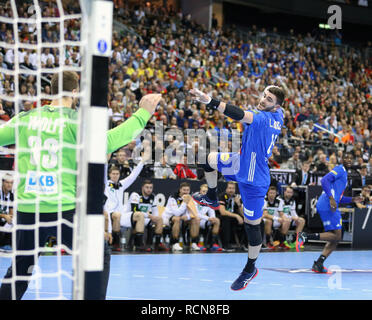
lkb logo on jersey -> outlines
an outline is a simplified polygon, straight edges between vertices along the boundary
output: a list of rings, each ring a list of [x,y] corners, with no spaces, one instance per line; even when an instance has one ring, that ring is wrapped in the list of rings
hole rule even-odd
[[[26,178],[25,189],[25,193],[30,193],[51,194],[55,194],[58,192],[57,187],[58,186],[57,181],[57,177],[55,173],[49,172],[44,172],[28,171]]]

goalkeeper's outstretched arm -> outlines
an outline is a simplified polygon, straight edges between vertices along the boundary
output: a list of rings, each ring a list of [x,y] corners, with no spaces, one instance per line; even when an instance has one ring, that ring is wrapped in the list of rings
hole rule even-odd
[[[139,103],[140,109],[135,113],[127,120],[122,124],[115,128],[108,131],[107,144],[107,153],[110,153],[124,146],[133,141],[145,127],[149,119],[150,119],[162,97],[161,98],[161,94],[148,94],[143,97]]]

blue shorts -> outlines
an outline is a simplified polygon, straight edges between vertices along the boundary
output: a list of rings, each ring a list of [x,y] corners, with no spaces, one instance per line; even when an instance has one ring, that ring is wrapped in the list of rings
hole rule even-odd
[[[237,180],[236,175],[239,171],[240,167],[240,155],[237,153],[218,153],[217,160],[218,161],[217,166],[218,171],[222,173],[227,181],[233,181],[237,182],[238,186],[240,192],[243,205],[243,212],[245,217],[249,220],[256,220],[262,217],[264,204],[264,200],[269,186],[265,187],[258,186],[254,186],[250,184],[243,183]]]
[[[342,222],[341,213],[338,209],[334,212],[330,211],[318,211],[318,213],[323,223],[324,229],[326,231],[337,230],[342,228]]]
[[[327,231],[337,230],[342,228],[342,220],[341,213],[338,208],[334,212],[330,209],[329,200],[326,200],[325,196],[322,195],[319,199],[316,206],[317,210],[318,213],[323,223],[324,229],[327,233]]]

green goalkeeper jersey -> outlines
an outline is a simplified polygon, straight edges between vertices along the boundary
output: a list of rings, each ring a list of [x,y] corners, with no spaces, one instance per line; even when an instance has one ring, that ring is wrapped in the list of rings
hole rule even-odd
[[[76,205],[77,146],[78,112],[68,107],[47,106],[20,113],[0,127],[0,146],[12,145],[17,143],[18,171],[19,177],[17,189],[17,210],[23,212],[33,212],[37,211],[43,213],[72,210]],[[112,152],[132,141],[143,129],[151,116],[149,112],[144,109],[140,109],[121,125],[107,132],[107,154]],[[16,142],[16,131],[18,131],[18,141]]]

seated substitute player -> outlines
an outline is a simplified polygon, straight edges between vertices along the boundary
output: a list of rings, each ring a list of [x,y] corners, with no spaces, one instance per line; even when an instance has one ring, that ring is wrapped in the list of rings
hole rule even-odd
[[[231,286],[231,290],[240,290],[245,288],[258,273],[255,263],[260,251],[262,243],[261,224],[264,199],[270,184],[270,173],[268,163],[272,154],[272,150],[283,125],[283,112],[281,108],[285,97],[284,90],[276,86],[267,86],[264,91],[256,108],[252,110],[246,111],[238,107],[214,99],[197,89],[189,90],[196,100],[207,105],[207,109],[217,110],[226,116],[236,121],[244,122],[244,131],[240,153],[222,153],[212,152],[208,154],[207,161],[203,166],[209,189],[206,195],[195,196],[194,198],[198,203],[218,209],[219,205],[217,199],[217,170],[223,174],[226,180],[237,181],[242,199],[244,216],[244,225],[249,243],[248,254],[248,260],[242,272]]]
[[[279,233],[278,235],[279,239],[279,247],[285,248],[288,247],[284,244],[286,237],[288,231],[290,226],[291,220],[285,216],[283,212],[279,213],[280,199],[277,194],[277,190],[275,186],[270,186],[267,195],[265,199],[263,213],[264,226],[264,230],[266,238],[266,246],[271,249],[275,249],[277,245],[276,245],[271,241],[273,229],[278,229]]]
[[[145,180],[142,184],[141,190],[141,194],[134,192],[129,197],[128,203],[126,207],[128,211],[130,205],[130,211],[134,214],[138,212],[142,214],[144,218],[144,226],[148,228],[148,232],[147,245],[152,245],[153,236],[155,239],[155,251],[167,251],[167,249],[161,241],[163,230],[163,221],[158,212],[157,204],[155,200],[155,195],[153,192],[153,183],[149,180]],[[123,224],[129,222],[124,220],[128,220],[127,214],[123,221]],[[148,246],[146,251],[150,251],[152,249]]]
[[[204,247],[200,246],[201,251],[211,250],[212,251],[222,251],[222,248],[218,244],[218,239],[220,227],[220,220],[216,216],[215,211],[207,206],[202,206],[196,203],[196,208],[199,215],[200,221],[200,228],[203,230],[206,237],[204,237]],[[208,184],[201,184],[199,193],[206,194],[208,190]]]
[[[360,202],[363,199],[359,197],[347,197],[343,195],[348,182],[348,175],[345,166],[350,167],[354,157],[349,153],[344,153],[342,160],[343,164],[335,167],[321,179],[321,183],[323,191],[317,202],[316,207],[318,213],[323,223],[325,233],[312,233],[298,232],[296,240],[296,250],[299,251],[299,246],[309,240],[325,240],[327,242],[318,260],[313,262],[312,271],[319,273],[326,273],[329,271],[324,266],[324,262],[331,253],[336,249],[338,241],[340,241],[342,236],[342,224],[341,213],[338,208],[340,203]]]
[[[221,229],[220,234],[223,250],[223,251],[230,252],[234,251],[231,244],[235,242],[237,246],[244,250],[244,244],[242,243],[245,239],[243,208],[240,196],[236,192],[236,183],[232,181],[229,181],[226,186],[225,192],[219,195],[219,210],[217,211],[217,215],[221,222]]]
[[[62,75],[62,90],[72,94],[53,99],[51,103],[40,108],[33,109],[27,112],[22,112],[0,127],[0,146],[12,145],[18,142],[18,173],[20,178],[17,187],[17,197],[18,203],[16,217],[18,225],[35,225],[36,215],[36,199],[39,199],[40,222],[53,222],[58,223],[58,211],[60,206],[55,195],[62,195],[62,218],[72,223],[74,216],[76,204],[76,176],[73,172],[77,171],[76,150],[66,146],[77,145],[78,117],[76,106],[78,101],[79,77],[76,72],[64,71]],[[30,251],[30,255],[16,255],[6,273],[0,289],[0,299],[12,299],[12,288],[15,284],[15,296],[17,300],[21,299],[27,289],[29,281],[25,279],[9,282],[15,269],[18,277],[31,277],[31,267],[38,263],[33,250],[44,245],[48,236],[57,236],[57,227],[38,227],[38,238],[35,242],[35,230],[24,230],[20,229],[16,231],[16,251]],[[107,153],[111,153],[132,141],[144,128],[161,99],[161,94],[148,94],[141,98],[138,111],[122,124],[107,132]],[[56,245],[64,245],[71,250],[73,241],[73,231],[71,227],[62,222],[62,242]],[[59,92],[59,73],[55,73],[51,80],[51,93],[56,96]],[[33,183],[44,177],[49,182],[47,186]],[[63,132],[63,145],[58,145],[61,137],[59,132]],[[100,296],[102,288],[96,288]],[[46,123],[52,124],[45,127]],[[26,149],[31,151],[22,151]]]
[[[305,219],[297,215],[296,208],[296,202],[293,196],[294,192],[291,187],[286,187],[284,193],[283,197],[279,198],[280,201],[278,210],[281,217],[283,216],[291,221],[289,227],[294,226],[296,227],[296,233],[303,231],[305,223]],[[284,239],[282,247],[289,248],[287,249],[295,248],[296,242],[290,244]]]
[[[170,243],[172,251],[181,251],[184,249],[179,245],[179,240],[181,229],[185,224],[189,224],[192,244],[191,245],[191,250],[200,251],[200,248],[197,246],[200,227],[200,219],[198,216],[195,204],[192,200],[190,193],[190,184],[186,182],[182,182],[177,193],[173,196],[169,197],[166,207],[162,215],[164,225],[171,228],[171,239]]]
[[[109,169],[109,179],[106,183],[105,190],[104,192],[107,199],[104,207],[104,211],[108,216],[111,222],[112,226],[112,244],[115,251],[120,251],[120,226],[121,216],[124,211],[123,199],[125,190],[135,181],[141,172],[144,166],[144,164],[151,156],[151,152],[145,152],[144,155],[139,163],[131,173],[129,176],[124,179],[120,180],[119,179],[121,175],[119,167],[114,166]]]

